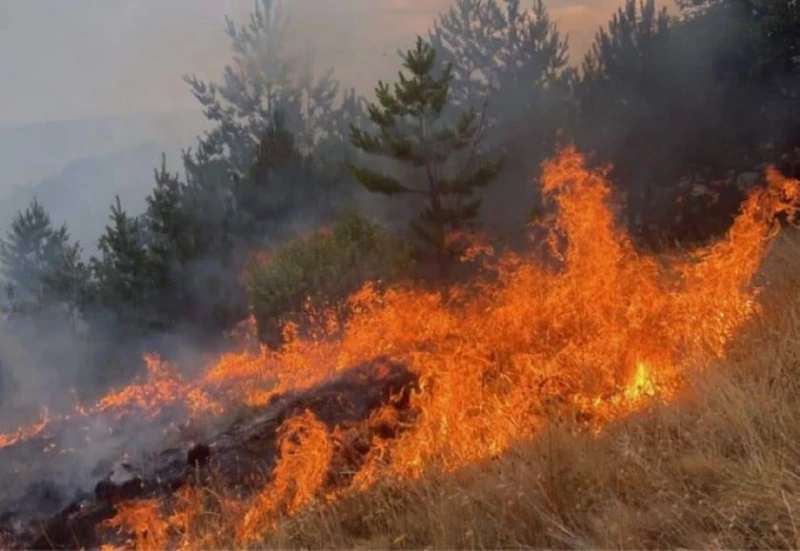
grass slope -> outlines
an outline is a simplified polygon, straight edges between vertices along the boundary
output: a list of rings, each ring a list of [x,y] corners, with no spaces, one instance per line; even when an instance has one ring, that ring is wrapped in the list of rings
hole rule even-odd
[[[433,474],[409,487],[388,483],[369,492],[287,520],[262,543],[267,547],[416,548],[578,547],[583,548],[800,548],[800,541],[800,305],[800,236],[785,235],[776,242],[761,272],[763,314],[746,328],[729,350],[725,361],[693,377],[691,385],[674,404],[658,406],[610,426],[600,437],[573,434],[567,426],[553,426],[536,441],[524,443],[499,460],[446,477]]]

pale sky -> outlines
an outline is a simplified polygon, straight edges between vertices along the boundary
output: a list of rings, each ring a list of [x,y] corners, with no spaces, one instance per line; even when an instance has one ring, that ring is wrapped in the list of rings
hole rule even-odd
[[[216,81],[230,57],[228,37],[224,34],[224,15],[230,15],[237,21],[243,21],[253,8],[254,0],[0,0],[0,124],[71,118],[96,115],[127,114],[198,107],[180,76],[190,73]],[[425,33],[437,14],[450,5],[450,0],[285,0],[293,15],[294,36],[315,50],[319,68],[333,66],[340,79],[361,89],[379,78],[393,75],[397,68],[396,48],[410,46],[415,33]],[[584,53],[598,27],[604,24],[623,0],[550,0],[547,6],[563,32],[570,34],[573,56]]]

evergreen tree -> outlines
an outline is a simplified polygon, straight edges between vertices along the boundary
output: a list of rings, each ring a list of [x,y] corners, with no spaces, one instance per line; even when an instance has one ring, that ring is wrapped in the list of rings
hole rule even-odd
[[[702,45],[705,51],[703,57],[708,58],[706,71],[714,76],[715,84],[725,91],[718,100],[719,107],[730,120],[740,143],[749,150],[748,161],[755,159],[764,163],[781,164],[787,153],[800,146],[800,117],[796,108],[800,92],[800,5],[796,1],[754,0],[679,0],[683,18],[682,30],[687,39]]]
[[[502,125],[522,118],[528,124],[527,113],[546,114],[563,101],[571,73],[568,69],[568,42],[563,39],[541,0],[533,0],[530,9],[523,9],[520,0],[457,0],[454,6],[439,17],[429,38],[442,65],[449,64],[453,67],[453,81],[451,85],[451,106],[456,109],[480,108],[488,99],[490,117]]]
[[[567,125],[572,108],[568,88],[574,77],[574,70],[568,66],[568,40],[562,36],[542,0],[458,0],[448,11],[439,16],[429,37],[441,65],[450,64],[453,68],[450,110],[457,114],[462,109],[486,107],[487,141],[508,151],[509,166],[486,194],[482,218],[488,232],[514,231],[528,220],[531,203],[541,206],[542,198],[536,186],[532,186],[541,170],[541,162],[554,153],[556,133]]]
[[[184,205],[184,189],[177,174],[170,174],[166,168],[166,159],[163,155],[160,169],[154,171],[155,187],[146,199],[147,206],[145,217],[149,249],[155,263],[166,267],[170,263],[182,264],[195,255],[196,246],[191,231],[192,220]]]
[[[110,223],[98,243],[100,258],[92,258],[92,268],[96,278],[102,304],[116,314],[119,322],[122,326],[143,329],[159,324],[152,314],[153,300],[151,263],[146,246],[146,235],[140,220],[127,214],[123,209],[118,196],[116,202],[111,208]]]
[[[339,192],[337,182],[341,180],[340,174],[324,170],[315,163],[310,155],[304,154],[298,149],[295,136],[288,130],[282,113],[278,112],[262,137],[251,168],[243,178],[234,177],[233,200],[235,207],[236,236],[246,243],[261,239],[267,235],[276,235],[297,216],[327,219],[332,216],[335,203],[351,194]]]
[[[190,312],[183,321],[196,327],[216,332],[239,320],[246,315],[243,290],[237,279],[243,261],[241,257],[242,248],[253,236],[247,234],[252,230],[251,219],[247,213],[250,206],[237,201],[241,179],[231,171],[226,160],[207,157],[198,149],[198,156],[192,157],[189,151],[184,156],[184,166],[186,170],[186,181],[182,188],[184,205],[190,224],[189,230],[194,246],[192,258],[182,268],[179,291],[186,312]]]
[[[766,163],[778,163],[800,144],[800,120],[794,107],[800,94],[797,51],[798,35],[789,32],[800,18],[791,3],[754,0],[720,0],[683,3],[682,18],[671,18],[652,1],[629,0],[600,32],[584,62],[575,90],[579,111],[577,130],[579,146],[596,153],[596,161],[613,165],[613,178],[627,193],[628,222],[632,230],[652,244],[677,239],[684,241],[702,240],[725,229],[734,212],[723,205],[737,201],[713,201],[714,196],[738,195],[735,185],[741,173],[761,170]],[[696,213],[706,212],[701,223]],[[698,192],[707,188],[713,190],[711,194]]]
[[[192,215],[186,209],[184,194],[185,190],[177,174],[170,174],[166,168],[166,159],[162,156],[161,168],[154,172],[155,186],[150,195],[146,198],[147,208],[141,222],[144,230],[146,251],[152,288],[150,292],[155,302],[153,306],[166,325],[173,325],[184,315],[188,304],[185,294],[185,267],[198,253],[198,247],[193,230],[196,225]]]
[[[206,83],[193,76],[184,78],[203,107],[207,118],[216,125],[201,142],[200,154],[213,160],[224,159],[232,172],[243,178],[250,168],[261,139],[268,130],[278,112],[282,113],[288,130],[296,136],[298,150],[306,154],[313,152],[341,154],[348,137],[342,123],[352,105],[340,104],[339,85],[330,70],[315,79],[312,62],[291,56],[287,50],[288,15],[282,0],[260,0],[246,25],[239,27],[227,18],[227,33],[232,43],[234,54],[233,64],[225,68],[222,83]]]
[[[44,281],[47,275],[52,272],[61,252],[67,243],[67,231],[65,227],[53,229],[49,215],[35,198],[25,211],[17,213],[5,238],[0,244],[0,259],[3,275],[6,279],[8,306],[12,312],[20,313],[38,308],[45,299]]]
[[[152,261],[164,276],[173,268],[184,264],[199,253],[202,247],[197,241],[197,237],[193,231],[194,227],[197,222],[187,206],[186,187],[180,180],[178,174],[169,173],[166,169],[166,160],[162,156],[162,165],[154,174],[155,185],[151,193],[146,199],[147,206],[143,219],[147,242],[147,246]]]
[[[58,267],[44,278],[45,286],[48,290],[50,295],[62,310],[68,321],[74,329],[85,313],[87,308],[95,301],[96,293],[90,265],[82,260],[82,251],[78,243],[74,244],[64,247]]]
[[[74,322],[90,299],[88,268],[80,259],[81,252],[79,244],[69,244],[69,234],[65,225],[54,229],[49,215],[38,201],[34,199],[25,211],[17,213],[4,240],[0,240],[0,270],[6,281],[7,308],[11,314],[33,314],[46,307],[60,307]]]
[[[229,251],[235,230],[236,209],[234,188],[238,177],[231,170],[227,160],[214,158],[206,154],[201,146],[195,155],[191,150],[184,152],[183,159],[186,180],[182,188],[183,202],[185,210],[191,222],[190,234],[195,244],[195,256],[208,256],[224,258]]]
[[[600,30],[583,63],[581,77],[575,88],[579,111],[577,134],[579,144],[586,150],[595,151],[598,163],[612,163],[615,181],[622,185],[627,197],[628,221],[632,231],[644,232],[643,223],[657,220],[658,216],[654,211],[672,203],[674,199],[658,194],[672,191],[685,168],[684,159],[675,158],[673,152],[686,147],[678,142],[683,130],[677,126],[689,121],[681,116],[697,102],[679,102],[686,89],[673,90],[678,75],[670,64],[670,40],[673,29],[666,10],[657,11],[654,0],[627,0],[626,4],[616,12],[606,28]]]
[[[321,199],[320,194],[325,191],[317,184],[321,182],[321,178],[317,178],[309,157],[297,150],[295,136],[287,129],[284,117],[280,112],[275,114],[271,123],[260,140],[253,164],[245,177],[237,180],[234,192],[238,211],[237,216],[238,232],[245,236],[253,236],[264,235],[304,206],[310,208],[319,205]]]
[[[150,199],[146,228],[150,258],[157,288],[169,288],[168,281],[179,278],[185,283],[180,291],[172,285],[173,293],[191,310],[217,294],[220,304],[236,302],[229,297],[238,294],[233,276],[227,274],[238,272],[242,247],[273,234],[301,211],[313,211],[330,202],[334,184],[342,181],[340,164],[327,161],[345,158],[350,150],[347,116],[357,121],[361,103],[352,90],[342,95],[331,70],[316,79],[310,59],[297,59],[287,51],[288,14],[282,0],[258,0],[248,22],[240,27],[227,18],[227,32],[233,47],[233,61],[225,70],[221,83],[208,83],[191,76],[185,78],[214,128],[198,140],[197,148],[183,152],[184,184],[162,171],[165,181]],[[172,230],[184,228],[179,234]],[[203,317],[194,313],[192,319]]]
[[[339,178],[338,169],[342,168],[346,171],[347,161],[352,159],[358,151],[351,147],[350,136],[350,127],[354,124],[361,127],[368,123],[367,112],[367,100],[351,88],[342,95],[341,104],[333,115],[326,120],[327,134],[329,138],[326,142],[324,148],[318,146],[317,150],[322,158],[341,159],[345,161],[341,166],[335,163],[328,163],[323,167],[327,171],[333,171],[333,175]]]
[[[378,129],[376,135],[355,126],[351,128],[353,145],[368,154],[382,156],[411,167],[418,178],[405,181],[365,166],[350,165],[351,172],[367,191],[389,195],[407,194],[424,197],[424,207],[418,219],[411,224],[416,235],[433,248],[440,277],[446,277],[448,258],[453,252],[448,241],[449,233],[471,223],[477,216],[481,201],[474,196],[476,191],[487,186],[498,175],[502,160],[484,160],[485,154],[480,149],[481,136],[478,111],[469,109],[460,114],[455,124],[449,125],[443,114],[449,100],[449,90],[453,77],[452,66],[448,64],[436,75],[436,51],[419,36],[415,48],[402,55],[403,66],[411,75],[400,72],[399,81],[392,87],[381,81],[376,88],[377,104],[369,104],[369,119]],[[422,187],[410,182],[423,181]]]

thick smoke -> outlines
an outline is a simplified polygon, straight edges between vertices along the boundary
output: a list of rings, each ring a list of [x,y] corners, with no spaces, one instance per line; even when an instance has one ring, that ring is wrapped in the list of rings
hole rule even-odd
[[[65,323],[59,313],[47,312],[28,320],[3,320],[0,327],[0,433],[13,434],[17,427],[33,427],[44,422],[41,431],[18,444],[0,449],[0,476],[4,481],[0,496],[1,521],[6,528],[7,522],[22,523],[51,516],[74,501],[92,495],[98,482],[107,477],[130,476],[120,465],[128,461],[141,468],[151,454],[160,454],[171,444],[168,435],[180,429],[187,420],[186,415],[160,416],[155,422],[134,407],[120,420],[115,409],[82,417],[80,411],[90,408],[111,389],[119,389],[145,373],[143,355],[154,352],[181,367],[186,377],[206,369],[228,345],[223,338],[199,338],[195,332],[177,330],[139,337],[115,330],[112,313],[95,310],[88,319],[75,326]],[[179,456],[185,457],[187,442],[175,449]],[[104,325],[110,328],[105,332],[99,329]]]

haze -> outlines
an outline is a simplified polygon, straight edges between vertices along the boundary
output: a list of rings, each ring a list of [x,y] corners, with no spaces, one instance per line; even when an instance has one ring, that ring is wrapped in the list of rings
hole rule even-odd
[[[0,125],[101,115],[159,112],[197,107],[180,76],[189,72],[214,79],[229,60],[229,44],[224,32],[224,15],[229,15],[241,22],[253,8],[254,0],[136,0],[76,0],[54,2],[50,0],[3,1],[0,5],[0,64],[3,68],[3,86],[0,90]],[[291,0],[298,42],[314,50],[320,67],[334,66],[341,79],[360,88],[372,85],[376,76],[393,70],[384,57],[404,45],[415,32],[424,32],[437,14],[449,5],[449,0]],[[597,28],[607,20],[619,0],[552,0],[546,4],[564,32],[570,33],[573,58],[587,48]]]
[[[152,171],[165,151],[172,170],[180,168],[180,150],[194,144],[194,138],[206,129],[205,121],[182,76],[192,73],[205,80],[217,81],[231,58],[230,42],[225,32],[225,15],[243,24],[254,8],[255,0],[24,0],[0,0],[0,66],[3,70],[3,85],[0,89],[0,213],[1,234],[17,211],[24,209],[34,197],[44,205],[56,224],[65,223],[87,253],[91,253],[108,219],[108,209],[118,195],[129,212],[140,213],[152,182]],[[313,55],[319,71],[333,67],[339,81],[369,95],[378,78],[392,78],[398,68],[397,49],[410,46],[416,33],[426,34],[438,14],[449,6],[452,0],[285,0],[292,15],[292,47]],[[572,62],[580,61],[599,26],[604,25],[622,0],[550,0],[545,3],[562,31],[570,37]]]

